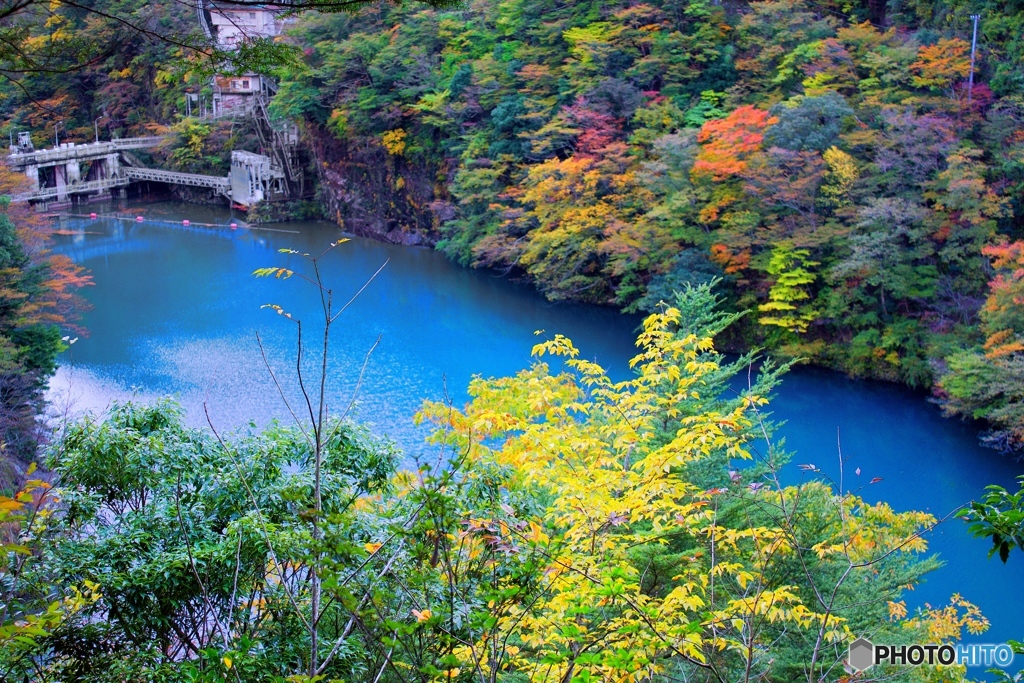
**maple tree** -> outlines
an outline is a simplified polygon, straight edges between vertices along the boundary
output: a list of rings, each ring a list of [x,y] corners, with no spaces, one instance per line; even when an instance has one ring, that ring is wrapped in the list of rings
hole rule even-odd
[[[740,173],[746,168],[749,157],[761,149],[765,128],[778,121],[767,112],[748,105],[736,109],[725,118],[708,121],[702,127],[697,139],[703,145],[695,161],[692,172],[696,176],[709,176],[714,180],[723,180]]]
[[[1004,338],[1024,331],[1024,281],[1024,243],[1018,241],[985,247],[984,253],[992,259],[992,267],[996,270],[996,274],[989,284],[990,294],[982,310],[982,317],[990,333],[988,345],[991,355],[1004,355],[1020,349],[1006,348],[992,339],[996,334]]]
[[[1024,243],[1018,241],[986,246],[983,252],[991,258],[995,274],[989,284],[989,294],[981,310],[982,330],[986,336],[982,346],[962,351],[950,358],[950,372],[939,382],[939,389],[948,400],[946,410],[989,420],[994,427],[988,438],[994,444],[1005,449],[1015,449],[1024,443],[1024,394],[1019,387],[1024,367]]]
[[[914,84],[920,87],[925,87],[941,90],[949,89],[958,80],[967,77],[970,67],[970,60],[969,56],[970,46],[965,40],[953,38],[940,40],[933,45],[923,46],[918,50],[918,59],[909,66],[916,73]]]

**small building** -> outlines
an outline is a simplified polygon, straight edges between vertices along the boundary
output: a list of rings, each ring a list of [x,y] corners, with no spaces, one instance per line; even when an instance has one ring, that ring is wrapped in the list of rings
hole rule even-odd
[[[221,5],[214,2],[209,5],[210,18],[218,46],[226,50],[232,50],[247,39],[274,37],[281,33],[281,25],[278,18],[283,10],[271,5],[249,6]]]
[[[207,4],[216,43],[221,49],[233,50],[246,40],[257,38],[272,38],[280,34],[284,23],[280,18],[284,9],[273,5],[243,6],[219,4],[214,2]],[[216,76],[214,80],[213,113],[217,116],[249,114],[253,105],[252,98],[259,94],[270,95],[274,84],[263,76],[253,73],[233,76]]]
[[[262,75],[250,74],[231,76],[214,76],[213,108],[215,116],[250,114],[253,106],[253,96],[261,94],[270,95],[273,84]]]

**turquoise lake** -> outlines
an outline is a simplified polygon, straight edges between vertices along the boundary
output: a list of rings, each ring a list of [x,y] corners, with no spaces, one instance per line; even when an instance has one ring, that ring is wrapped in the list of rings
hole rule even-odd
[[[299,261],[276,252],[281,247],[316,253],[343,234],[329,223],[280,223],[263,230],[231,229],[228,210],[173,203],[133,206],[131,216],[144,215],[145,221],[64,217],[56,249],[91,270],[96,285],[83,292],[93,307],[82,320],[89,332],[65,353],[50,392],[55,412],[101,411],[112,399],[176,396],[193,425],[205,425],[204,404],[216,428],[228,430],[288,416],[261,357],[255,334],[261,334],[269,361],[294,399],[294,325],[260,305],[275,304],[310,322],[316,314],[315,289],[295,277],[285,281],[251,277],[253,269],[279,265],[299,269]],[[348,405],[368,349],[381,338],[367,364],[354,416],[397,442],[410,459],[437,457],[411,419],[423,400],[449,397],[460,406],[472,375],[505,376],[529,365],[536,330],[570,336],[585,357],[597,360],[615,376],[626,378],[639,319],[601,308],[549,303],[530,288],[489,273],[461,268],[429,249],[388,245],[354,237],[324,259],[325,278],[344,302],[387,260],[389,264],[339,320],[330,357],[328,388],[332,410]],[[802,478],[795,463],[813,463],[838,480],[837,428],[841,432],[846,484],[871,501],[886,500],[897,510],[920,509],[942,517],[979,495],[988,483],[1011,485],[1024,466],[978,444],[978,426],[947,419],[920,394],[893,385],[853,380],[829,371],[801,367],[787,375],[771,408],[789,450],[797,453],[785,472],[790,484]],[[931,547],[947,564],[905,597],[909,606],[946,604],[954,591],[978,605],[993,624],[989,632],[968,641],[985,643],[1024,638],[1024,554],[1016,553],[1007,565],[986,558],[988,543],[968,537],[966,525],[954,516],[927,535]],[[223,227],[182,227],[182,219]]]

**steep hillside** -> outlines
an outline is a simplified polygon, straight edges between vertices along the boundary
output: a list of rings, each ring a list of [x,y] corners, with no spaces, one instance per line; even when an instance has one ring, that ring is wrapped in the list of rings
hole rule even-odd
[[[91,142],[97,134],[104,138],[149,134],[174,120],[176,111],[185,112],[185,89],[197,90],[197,83],[184,81],[199,62],[180,46],[199,30],[194,9],[184,4],[140,3],[121,0],[97,0],[81,5],[53,4],[45,21],[48,32],[35,26],[20,28],[18,22],[31,21],[31,15],[15,13],[6,19],[12,34],[3,52],[5,77],[0,84],[0,119],[6,132],[30,131],[37,148],[53,144],[56,134],[60,141]],[[10,51],[19,50],[24,63],[11,63]]]
[[[568,299],[650,310],[684,284],[718,278],[733,307],[749,311],[735,344],[766,347],[858,374],[935,387],[950,409],[981,417],[997,417],[1005,446],[1024,436],[1018,399],[991,384],[1017,358],[1024,321],[994,315],[999,283],[1021,277],[998,246],[1020,235],[1024,184],[1024,71],[1022,67],[1024,3],[826,2],[551,2],[535,0],[477,0],[454,12],[380,5],[374,13],[312,17],[303,21],[291,38],[305,50],[305,65],[283,72],[277,112],[304,119],[319,156],[325,195],[338,219],[352,229],[400,242],[420,233],[461,264],[502,269],[531,279],[551,300]],[[970,90],[972,10],[981,13],[974,85]]]

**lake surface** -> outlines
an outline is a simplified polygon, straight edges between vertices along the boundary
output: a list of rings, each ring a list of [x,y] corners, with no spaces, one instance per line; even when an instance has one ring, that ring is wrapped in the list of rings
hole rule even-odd
[[[295,276],[289,280],[254,279],[252,270],[273,265],[301,269],[298,258],[277,253],[283,247],[316,254],[343,234],[328,223],[281,223],[262,230],[227,229],[232,218],[227,210],[164,202],[130,209],[146,221],[65,218],[56,249],[90,269],[96,284],[84,292],[94,308],[83,317],[91,336],[79,339],[64,356],[50,391],[57,411],[101,410],[114,399],[176,395],[193,425],[205,425],[204,404],[216,428],[229,430],[288,416],[255,342],[259,331],[269,361],[295,403],[295,325],[260,305],[277,304],[312,325],[317,316],[315,289]],[[488,273],[461,268],[428,249],[387,245],[355,238],[325,256],[323,272],[338,301],[347,301],[386,260],[386,268],[339,319],[329,363],[329,402],[336,411],[349,404],[368,350],[381,339],[367,362],[354,416],[397,442],[411,459],[436,457],[411,419],[423,400],[448,397],[461,406],[472,375],[504,376],[528,366],[536,330],[570,336],[586,357],[597,360],[616,377],[628,377],[638,319],[597,307],[550,304],[531,289]],[[1011,484],[1023,467],[978,444],[976,426],[943,418],[921,395],[888,384],[854,381],[828,371],[800,368],[787,376],[772,407],[795,463],[813,463],[838,480],[837,428],[841,432],[846,484],[870,501],[887,500],[896,510],[921,509],[941,517],[980,494],[987,483]],[[967,537],[966,525],[954,517],[927,536],[932,547],[948,564],[906,597],[909,606],[946,604],[955,591],[980,606],[993,625],[990,631],[972,642],[996,642],[1024,638],[1024,554],[1016,553],[1007,566],[986,559],[987,543]],[[181,219],[222,225],[216,229],[181,226]],[[791,483],[802,477],[795,464],[786,469]]]

